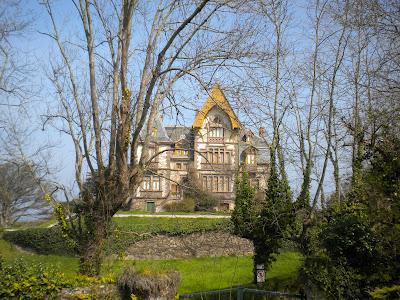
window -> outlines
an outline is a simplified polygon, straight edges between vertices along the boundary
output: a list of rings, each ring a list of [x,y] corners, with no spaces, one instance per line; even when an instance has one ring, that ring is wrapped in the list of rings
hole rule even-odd
[[[245,163],[248,165],[255,165],[256,163],[256,151],[253,149],[249,149],[251,150],[248,150],[246,154],[246,158]]]
[[[246,156],[246,164],[250,165],[254,165],[255,163],[255,154],[252,153],[248,153]]]
[[[209,132],[209,137],[223,138],[224,136],[224,128],[220,127],[212,127]]]
[[[153,191],[159,191],[160,189],[160,177],[156,176],[153,176],[153,183],[152,181],[153,187]]]
[[[217,164],[230,164],[231,153],[227,151],[223,148],[209,148],[206,156],[208,161],[204,162],[206,163]]]
[[[175,196],[178,195],[179,191],[179,188],[177,184],[175,183],[171,183],[171,195]]]
[[[160,191],[160,177],[155,175],[148,175],[143,178],[142,186],[142,190],[145,191]]]
[[[146,191],[152,190],[151,189],[151,176],[145,176],[142,183],[142,189]]]
[[[202,185],[204,190],[207,190],[208,187],[207,182],[207,176],[203,176],[202,181]]]
[[[173,152],[173,156],[187,156],[188,154],[188,150],[182,149],[175,149]]]
[[[182,163],[176,163],[176,169],[181,170],[182,168]]]
[[[229,192],[231,191],[230,186],[230,177],[228,176],[224,176],[218,175],[220,176],[212,175],[202,176],[202,183],[203,189],[207,190],[211,192]]]

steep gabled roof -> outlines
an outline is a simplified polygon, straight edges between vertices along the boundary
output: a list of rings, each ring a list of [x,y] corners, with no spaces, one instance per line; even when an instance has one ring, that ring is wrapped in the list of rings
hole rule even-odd
[[[171,142],[171,139],[170,139],[166,130],[164,127],[163,122],[160,116],[157,116],[154,121],[153,128],[157,129],[157,133],[155,137],[151,136],[151,141],[154,142]],[[142,141],[145,139],[146,132],[147,128],[147,120],[146,123],[143,127],[140,133],[140,137]]]
[[[225,96],[219,84],[216,84],[212,89],[208,97],[201,110],[197,114],[193,123],[192,128],[202,128],[205,118],[210,110],[215,106],[217,106],[225,112],[229,117],[231,123],[232,129],[237,129],[241,127],[238,119],[236,115],[228,101]]]
[[[181,126],[166,126],[165,129],[171,141],[176,142],[183,140],[185,140],[189,141],[191,137],[190,138],[191,132],[191,127]]]

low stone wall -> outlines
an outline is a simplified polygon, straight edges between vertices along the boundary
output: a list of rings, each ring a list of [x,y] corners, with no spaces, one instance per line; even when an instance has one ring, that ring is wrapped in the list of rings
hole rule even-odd
[[[208,256],[212,256],[253,255],[253,248],[251,242],[245,239],[223,232],[207,232],[205,233],[198,233],[181,236],[156,236],[152,238],[138,242],[131,246],[127,251],[127,259],[163,259],[184,258]]]

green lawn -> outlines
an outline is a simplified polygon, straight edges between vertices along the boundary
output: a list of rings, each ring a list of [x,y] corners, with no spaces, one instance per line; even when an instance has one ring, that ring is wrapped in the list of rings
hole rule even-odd
[[[226,229],[229,223],[229,219],[191,218],[153,218],[131,217],[125,217],[121,218],[114,218],[113,220],[117,227],[124,231],[133,232],[137,234],[144,233],[155,233],[178,234],[186,234],[199,231],[220,229]]]
[[[4,240],[0,238],[0,256],[4,258],[7,261],[12,261],[18,258],[22,258],[28,262],[36,263],[40,263],[46,266],[50,266],[68,275],[74,275],[78,269],[78,260],[79,259],[67,256],[49,255],[38,255],[32,254],[28,252],[19,250],[15,246]]]
[[[204,211],[184,212],[160,212],[152,213],[147,211],[141,210],[130,210],[126,211],[124,210],[120,210],[119,212],[118,210],[118,214],[124,214],[133,215],[137,214],[150,215],[219,215],[228,216],[232,213],[231,212],[217,211]]]
[[[179,293],[187,293],[224,288],[232,286],[242,285],[246,285],[250,283],[252,278],[252,262],[251,257],[208,257],[202,258],[167,260],[122,261],[111,259],[106,259],[103,265],[103,275],[116,274],[120,271],[123,266],[134,265],[139,270],[164,271],[173,269],[179,271],[181,275],[182,281],[179,289]],[[68,276],[74,277],[78,269],[78,258],[50,255],[34,255],[18,250],[7,242],[0,239],[0,255],[7,261],[11,261],[17,258],[23,258],[29,262],[41,263],[47,266],[51,266]],[[272,282],[281,281],[295,281],[297,277],[299,269],[302,263],[302,258],[298,253],[290,252],[284,252],[279,255],[269,271],[267,273],[267,279]]]

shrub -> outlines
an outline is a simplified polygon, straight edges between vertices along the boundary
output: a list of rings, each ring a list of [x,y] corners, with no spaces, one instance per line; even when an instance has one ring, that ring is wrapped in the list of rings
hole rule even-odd
[[[168,212],[193,212],[195,209],[195,202],[192,198],[188,198],[188,197],[181,201],[176,201],[168,203],[163,206],[163,209]]]
[[[75,253],[73,248],[63,236],[60,229],[56,226],[49,228],[34,228],[15,231],[9,231],[4,233],[3,236],[4,239],[14,244],[24,248],[29,249],[37,253],[42,254],[70,255],[74,255]]]
[[[213,210],[217,206],[218,202],[216,198],[209,192],[203,189],[202,184],[197,176],[196,172],[193,168],[189,168],[187,176],[183,179],[182,183],[184,188],[183,189],[183,194],[185,199],[192,199],[195,204],[194,209],[197,211],[204,211]]]
[[[394,286],[378,288],[375,289],[371,292],[369,292],[370,296],[374,299],[399,299],[400,297],[400,285],[392,285]]]
[[[62,288],[69,286],[66,282],[65,278],[63,274],[57,273],[48,268],[46,268],[40,264],[28,264],[20,259],[11,264],[6,264],[2,258],[0,258],[0,299],[42,299],[55,298]]]
[[[162,297],[166,299],[174,299],[180,280],[180,273],[173,271],[166,273],[155,273],[147,272],[139,273],[132,267],[128,267],[122,271],[117,280],[118,287],[120,288],[122,299],[131,299],[132,295],[139,297],[139,299],[146,299]]]

